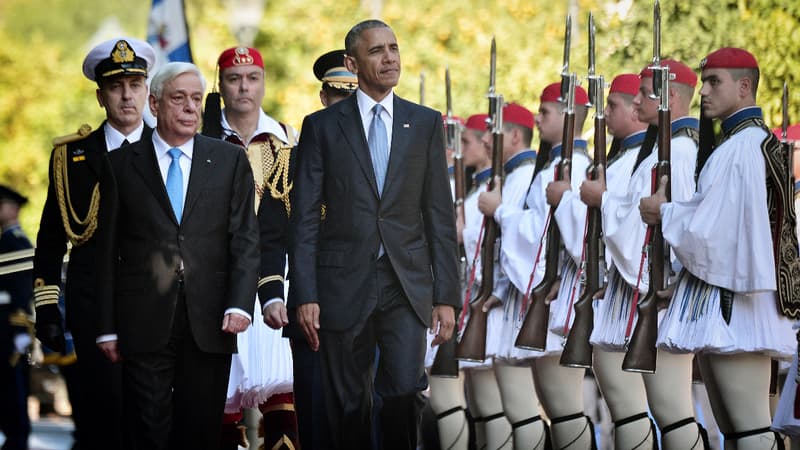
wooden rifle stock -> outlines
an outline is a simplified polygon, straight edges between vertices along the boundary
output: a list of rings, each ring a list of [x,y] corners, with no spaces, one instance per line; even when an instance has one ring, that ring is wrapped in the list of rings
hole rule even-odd
[[[669,255],[660,224],[651,226],[652,231],[648,254],[649,266],[649,283],[647,295],[638,302],[637,309],[638,318],[630,340],[626,354],[623,360],[622,369],[631,372],[654,373],[656,368],[658,321],[657,314],[658,299],[657,292],[666,289],[666,276],[670,268],[667,263]],[[658,163],[653,181],[653,194],[657,190],[662,176],[670,177],[671,122],[669,109],[659,110]],[[665,192],[669,202],[671,187],[668,181]]]
[[[481,246],[481,269],[482,279],[480,289],[476,300],[470,303],[470,317],[459,342],[456,348],[456,358],[462,360],[483,362],[486,357],[486,347],[487,313],[483,311],[483,307],[487,300],[491,297],[494,285],[494,270],[495,242],[499,235],[499,227],[492,217],[484,217],[484,234]],[[503,96],[496,93],[495,88],[496,66],[496,43],[494,37],[491,44],[490,61],[490,78],[488,95],[489,103],[489,112],[487,122],[487,129],[493,136],[491,177],[488,185],[489,189],[502,189],[502,179],[499,186],[495,185],[496,177],[503,178]]]
[[[560,270],[561,236],[555,217],[555,207],[551,206],[549,227],[547,231],[547,235],[545,263],[545,273],[543,279],[532,291],[530,296],[531,304],[514,345],[520,348],[539,351],[545,351],[548,328],[550,307],[546,300],[548,294],[560,280],[561,276]],[[566,174],[571,174],[571,162],[574,143],[574,129],[575,119],[574,110],[569,106],[574,97],[574,73],[570,84],[567,101],[568,105],[565,115],[562,139],[562,158],[556,170],[555,180],[563,180]]]
[[[593,297],[604,287],[605,271],[605,262],[602,238],[602,221],[600,208],[591,207],[587,211],[588,219],[586,235],[586,249],[585,284],[579,300],[574,304],[574,320],[567,336],[565,345],[559,363],[564,366],[590,368],[592,364],[592,346],[589,341],[593,328]],[[605,118],[595,116],[594,161],[591,177],[594,181],[598,179],[598,167],[602,166],[605,171],[606,163],[606,153]]]
[[[499,234],[499,227],[492,217],[484,217],[484,233],[481,250],[481,269],[482,279],[480,289],[476,299],[470,302],[470,316],[461,338],[456,349],[456,358],[460,360],[483,362],[486,358],[486,342],[488,313],[483,311],[483,307],[487,300],[491,297],[494,285],[494,272],[495,244]],[[492,175],[489,184],[490,189],[494,189],[495,176],[502,174],[502,160],[503,134],[501,132],[493,134]]]

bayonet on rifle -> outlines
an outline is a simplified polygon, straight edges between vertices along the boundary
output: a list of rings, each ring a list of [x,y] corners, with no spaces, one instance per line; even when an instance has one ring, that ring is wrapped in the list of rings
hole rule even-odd
[[[567,92],[569,83],[570,71],[570,60],[571,38],[571,32],[572,24],[571,15],[568,15],[566,19],[564,38],[564,45],[562,61],[561,80],[561,88],[559,101],[565,102],[567,97]]]

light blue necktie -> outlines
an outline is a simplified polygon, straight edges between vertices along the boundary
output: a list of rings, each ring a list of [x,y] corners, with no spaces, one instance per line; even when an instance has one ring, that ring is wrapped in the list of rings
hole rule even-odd
[[[369,129],[368,144],[375,174],[378,191],[379,194],[382,194],[389,157],[387,132],[384,124],[380,117],[383,108],[380,104],[376,104],[372,109],[374,114]]]
[[[179,224],[181,222],[183,206],[183,174],[179,162],[182,151],[178,148],[171,148],[168,152],[172,159],[171,163],[169,167],[166,182],[166,189],[176,218]]]

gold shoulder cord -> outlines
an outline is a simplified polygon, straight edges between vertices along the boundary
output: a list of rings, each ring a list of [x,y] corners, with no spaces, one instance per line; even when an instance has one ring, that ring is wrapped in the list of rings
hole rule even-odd
[[[67,157],[67,143],[80,139],[88,135],[91,129],[88,125],[83,125],[76,134],[57,139],[53,142],[56,146],[53,157],[53,172],[55,188],[60,212],[65,232],[74,246],[80,246],[91,238],[97,227],[100,196],[99,189],[99,182],[95,183],[86,217],[81,220],[74,209],[70,194],[69,185]],[[78,225],[86,227],[81,234],[75,233],[71,225],[70,216]]]
[[[283,202],[288,216],[291,214],[290,194],[293,184],[289,182],[289,170],[292,147],[283,143],[273,135],[269,135],[269,140],[262,144],[263,163],[265,186],[268,189],[272,198]],[[277,149],[273,160],[272,148]]]

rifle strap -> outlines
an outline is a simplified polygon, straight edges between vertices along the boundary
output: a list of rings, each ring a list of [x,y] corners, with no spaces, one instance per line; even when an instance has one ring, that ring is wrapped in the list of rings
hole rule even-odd
[[[726,441],[736,441],[743,438],[756,435],[770,433],[774,433],[775,438],[777,443],[779,441],[779,448],[781,448],[782,440],[776,432],[772,431],[770,427],[762,427],[764,428],[753,429],[745,431],[739,432],[732,432],[728,433],[722,432],[723,436]]]
[[[587,213],[586,215],[583,236],[583,242],[580,263],[577,270],[576,277],[578,281],[575,282],[571,291],[569,304],[563,330],[564,336],[568,336],[570,328],[570,320],[572,316],[574,301],[578,286],[581,282],[581,277],[584,276],[584,268],[586,264],[587,234],[588,228],[589,214]]]
[[[468,309],[471,298],[472,289],[476,276],[476,271],[477,259],[480,255],[481,245],[477,245],[471,263],[471,267],[469,279],[467,283],[465,296],[459,320],[458,330],[462,330],[463,328],[466,312]],[[481,244],[486,222],[489,219],[485,218],[482,222],[478,237],[477,242]]]
[[[539,241],[539,245],[535,259],[533,268],[529,277],[529,281],[526,289],[523,295],[523,299],[520,312],[520,316],[524,316],[527,309],[534,280],[538,264],[540,261],[542,250],[544,246],[544,242],[552,215],[552,208],[546,219],[542,234]]]
[[[530,424],[538,421],[542,421],[542,417],[539,415],[531,417],[518,421],[511,424],[512,429],[516,429]]]

